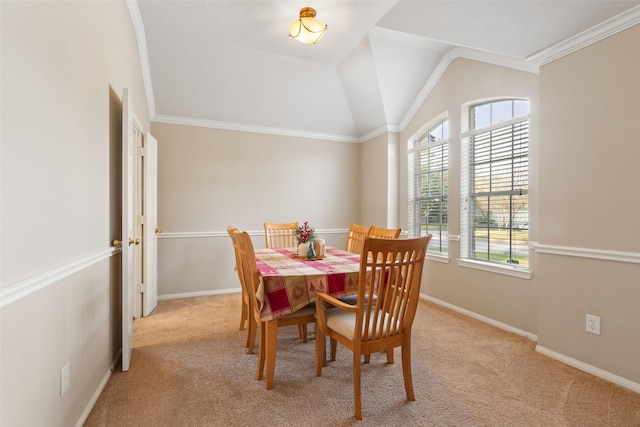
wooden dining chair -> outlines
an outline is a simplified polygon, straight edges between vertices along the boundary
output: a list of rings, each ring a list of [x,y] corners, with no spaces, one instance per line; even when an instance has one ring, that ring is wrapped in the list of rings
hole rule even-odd
[[[296,233],[299,225],[298,222],[284,223],[266,223],[265,221],[264,226],[266,248],[280,248],[297,247],[298,243]]]
[[[399,239],[401,232],[401,228],[393,229],[372,226],[371,230],[369,234],[369,237],[384,239]]]
[[[242,273],[244,284],[248,290],[249,298],[249,305],[253,316],[257,325],[259,325],[259,339],[258,362],[256,374],[256,380],[262,380],[264,373],[266,345],[276,346],[277,342],[277,332],[272,336],[268,336],[265,332],[265,324],[260,317],[260,303],[256,297],[256,293],[260,281],[256,261],[254,249],[250,236],[246,232],[234,231],[237,240],[240,258],[240,269]],[[277,322],[277,327],[304,325],[306,331],[307,324],[316,322],[314,306],[309,306],[292,313],[268,321],[271,322]],[[271,384],[267,384],[267,389],[271,389]]]
[[[385,239],[398,239],[401,233],[401,228],[393,229],[377,227],[378,226],[372,226],[370,232],[368,236],[371,237]]]
[[[361,256],[365,238],[370,234],[373,227],[356,224],[351,224],[347,235],[346,250]],[[357,295],[348,295],[339,299],[342,301],[351,304],[356,304]]]
[[[299,225],[299,222],[285,223],[268,223],[264,222],[264,228],[266,244],[266,248],[281,248],[298,247],[298,242],[297,233]],[[307,341],[307,330],[306,325],[299,325],[298,329],[300,338],[306,343]]]
[[[415,400],[412,381],[411,366],[411,330],[418,303],[425,255],[431,235],[413,239],[383,239],[367,237],[364,244],[364,253],[371,253],[372,257],[361,257],[358,285],[358,304],[354,305],[346,304],[321,291],[316,294],[316,356],[315,365],[316,377],[321,375],[322,367],[326,365],[326,337],[343,345],[353,352],[353,372],[355,419],[362,420],[361,389],[361,356],[383,350],[388,354],[396,347],[401,347],[403,376],[406,395],[409,401]],[[379,297],[373,304],[359,303],[365,300],[366,293],[371,298],[375,291]],[[331,354],[331,360],[335,361],[335,354]],[[388,363],[393,363],[393,359],[388,357]],[[336,307],[328,310],[325,305]]]
[[[240,330],[245,330],[245,322],[247,325],[247,332],[245,345],[248,354],[252,354],[254,349],[257,326],[255,319],[250,308],[248,291],[246,288],[240,267],[240,257],[237,240],[237,235],[238,229],[234,227],[228,226],[227,231],[232,241],[236,261],[235,268],[237,272],[241,286],[242,304],[240,324]]]
[[[362,251],[364,240],[369,234],[371,230],[372,226],[366,226],[352,223],[348,231],[346,245],[346,250],[350,252],[355,253],[360,255]]]

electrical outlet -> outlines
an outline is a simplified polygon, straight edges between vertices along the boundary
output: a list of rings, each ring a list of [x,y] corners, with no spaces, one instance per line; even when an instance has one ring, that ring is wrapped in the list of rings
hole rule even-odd
[[[60,372],[60,394],[62,398],[68,390],[69,389],[70,381],[70,366],[68,361],[63,367]]]
[[[593,334],[600,335],[600,317],[588,314],[586,316],[586,331]]]

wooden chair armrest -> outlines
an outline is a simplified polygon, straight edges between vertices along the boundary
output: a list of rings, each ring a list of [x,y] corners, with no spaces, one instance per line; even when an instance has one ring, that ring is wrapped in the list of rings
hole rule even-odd
[[[324,292],[317,292],[316,295],[316,300],[317,304],[322,304],[326,302],[327,303],[335,307],[340,308],[347,311],[353,312],[357,312],[357,305],[348,304],[332,296],[331,296]]]
[[[352,312],[357,312],[357,306],[345,303],[331,296],[324,292],[316,292],[316,327],[324,334],[328,334],[326,314],[327,304],[334,307],[327,307],[330,311],[335,307],[344,310]]]

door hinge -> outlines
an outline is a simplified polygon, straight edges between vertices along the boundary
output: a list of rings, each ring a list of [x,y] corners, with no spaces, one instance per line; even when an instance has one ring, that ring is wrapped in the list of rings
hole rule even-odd
[[[146,292],[147,288],[146,290],[146,285],[143,281],[141,284],[140,282],[140,293],[142,293]]]
[[[142,146],[139,146],[138,149],[138,155],[141,156],[145,156],[146,154],[146,148]]]

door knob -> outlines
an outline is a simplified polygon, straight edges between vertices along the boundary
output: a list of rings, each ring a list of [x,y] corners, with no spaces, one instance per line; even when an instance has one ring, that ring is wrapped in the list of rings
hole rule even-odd
[[[116,239],[112,241],[112,246],[116,247],[120,247],[122,246],[122,242],[123,241]]]
[[[140,244],[140,239],[137,238],[135,239],[130,238],[129,241],[129,246],[133,244],[138,245]]]
[[[158,234],[162,233],[163,231],[163,229],[161,228],[155,228],[155,233]]]

